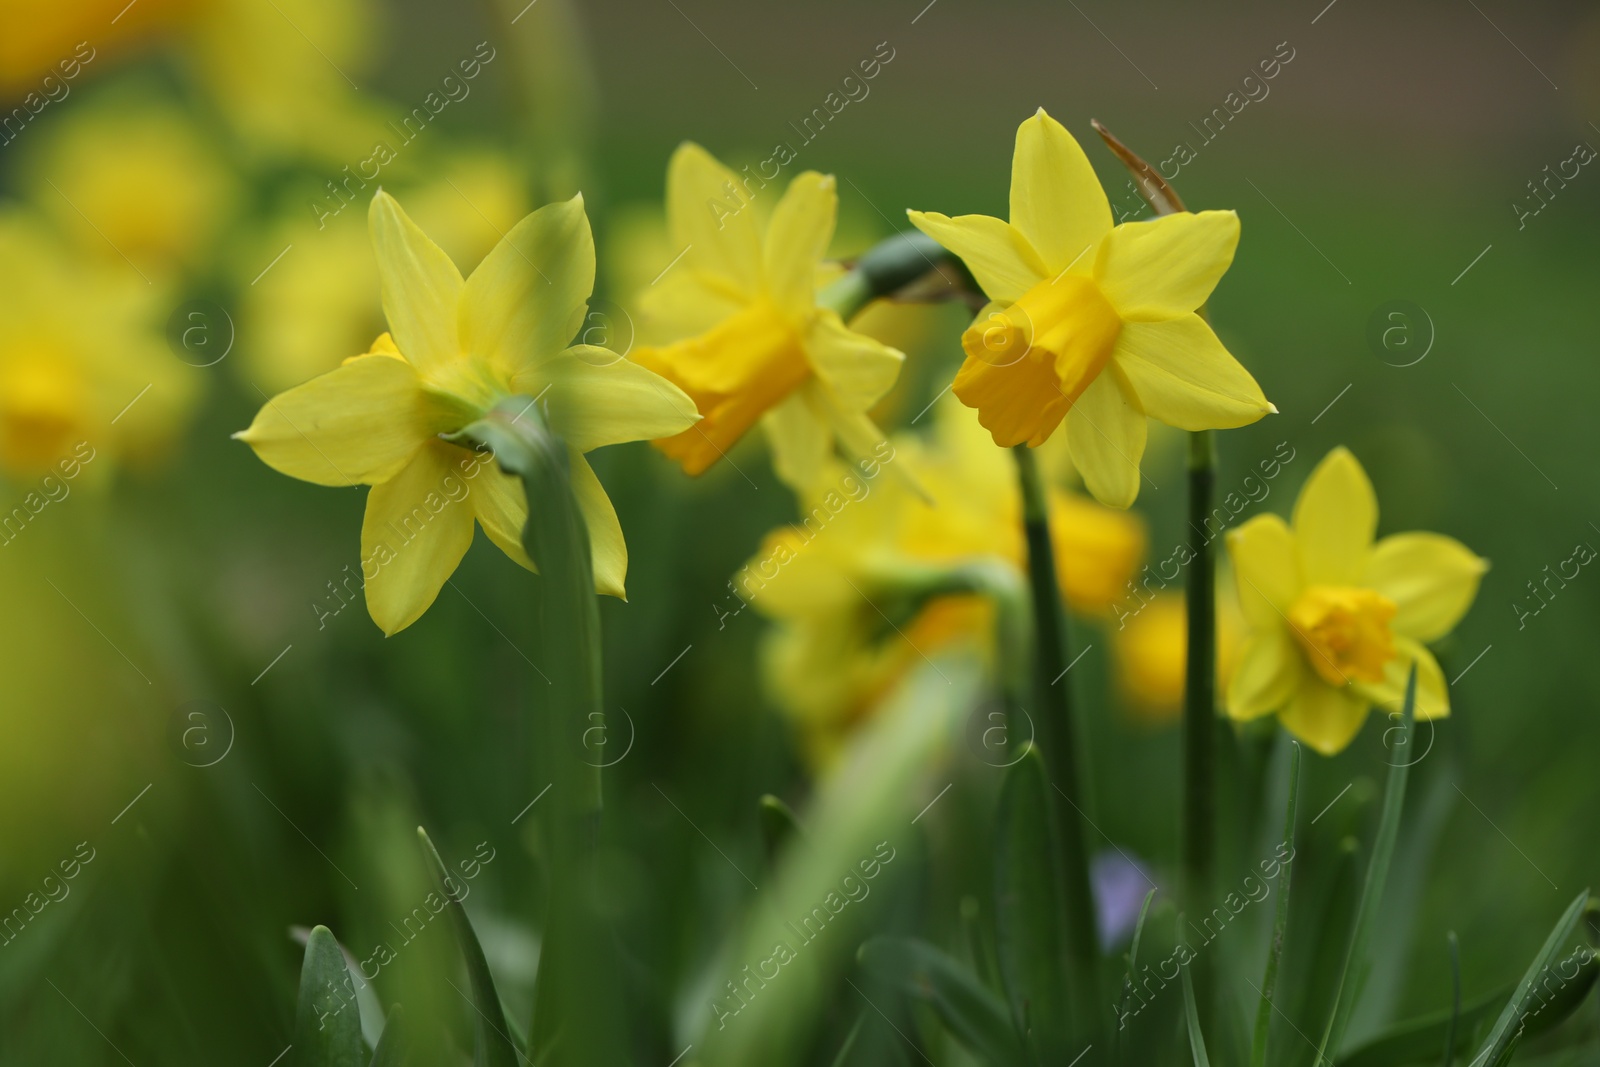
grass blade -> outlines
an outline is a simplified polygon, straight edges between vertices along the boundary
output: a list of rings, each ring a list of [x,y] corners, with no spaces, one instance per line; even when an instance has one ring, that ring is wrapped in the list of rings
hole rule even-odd
[[[769,867],[774,866],[785,846],[801,833],[797,817],[790,807],[774,794],[765,794],[758,800],[758,821],[766,859]]]
[[[1466,1054],[1471,1035],[1487,1024],[1514,993],[1514,987],[1508,986],[1461,1008],[1458,1015],[1452,1008],[1404,1023],[1385,1032],[1338,1061],[1340,1067],[1398,1067],[1436,1062],[1441,1048],[1448,1041],[1456,1057]],[[1579,1009],[1600,975],[1600,960],[1589,959],[1575,974],[1547,996],[1538,1012],[1526,1018],[1525,1037],[1536,1037],[1554,1028]],[[1455,1018],[1454,1036],[1451,1040],[1452,1018]]]
[[[302,967],[293,1044],[295,1067],[363,1067],[366,1061],[354,986],[338,943],[328,928],[320,925],[313,928],[308,939]]]
[[[1198,1016],[1194,991],[1189,968],[1185,965],[1181,970],[1188,1034],[1195,1067],[1210,1067]]]
[[[1127,968],[1117,1007],[1116,1047],[1118,1064],[1124,1062],[1126,1053],[1124,1033],[1126,1027],[1124,1021],[1129,1015],[1129,997],[1132,992],[1137,972],[1137,961],[1139,948],[1148,914],[1156,889],[1152,888],[1145,895],[1135,927],[1129,951],[1125,957]]]
[[[1454,1059],[1461,1008],[1461,983],[1458,940],[1454,931],[1449,931],[1448,940],[1452,978],[1452,1007],[1444,1045],[1443,1067],[1450,1067]]]
[[[1586,889],[1573,901],[1549,935],[1504,1008],[1478,1054],[1472,1061],[1472,1067],[1491,1067],[1500,1063],[1523,1032],[1530,1013],[1530,1003],[1535,996],[1534,986],[1543,971],[1554,961],[1556,954],[1571,935],[1584,911],[1589,895]],[[1531,1015],[1542,1012],[1543,1002]]]
[[[1064,965],[1068,957],[1064,896],[1059,855],[1052,847],[1051,804],[1043,754],[1031,744],[1021,759],[1007,771],[1002,787],[997,815],[995,871],[997,950],[1001,975],[1017,1031],[1025,1035],[1043,1063],[1062,1062],[1069,1045],[1066,1011],[1069,993]]]
[[[402,1008],[397,1004],[390,1009],[382,1034],[368,1067],[403,1067],[408,1063],[410,1050]]]
[[[1390,766],[1377,833],[1357,909],[1352,935],[1336,989],[1333,1009],[1318,1050],[1317,1063],[1328,1062],[1336,1054],[1370,966],[1369,948],[1398,834],[1409,770],[1410,761],[1402,760]],[[1402,751],[1410,753],[1415,731],[1415,706],[1417,671],[1414,663],[1410,671],[1402,711],[1404,738]]]
[[[1023,1049],[1004,1003],[939,948],[917,939],[877,937],[863,944],[857,957],[867,973],[931,1007],[947,1030],[963,1045],[995,1067],[1023,1063]]]
[[[1264,1067],[1278,974],[1288,919],[1291,866],[1285,863],[1280,869],[1273,932],[1261,988],[1260,1000],[1256,1017],[1251,1056],[1252,1067]],[[1298,742],[1290,741],[1291,751],[1286,812],[1282,841],[1289,846],[1289,855],[1293,856],[1302,749]]]
[[[483,951],[459,897],[450,887],[453,879],[424,829],[418,826],[418,836],[435,878],[438,891],[445,897],[459,947],[466,963],[475,1013],[474,1067],[517,1067],[519,1054],[509,1035],[510,1031]]]

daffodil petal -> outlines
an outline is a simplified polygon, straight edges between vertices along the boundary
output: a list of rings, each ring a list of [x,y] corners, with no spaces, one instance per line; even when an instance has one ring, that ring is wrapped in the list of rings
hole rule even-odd
[[[745,308],[744,296],[728,287],[711,284],[709,276],[699,274],[681,263],[666,265],[664,274],[637,294],[638,323],[634,323],[640,341],[655,345],[665,344],[708,331]]]
[[[1126,321],[1165,319],[1188,314],[1203,305],[1232,261],[1239,238],[1239,221],[1235,212],[1210,210],[1198,213],[1182,212],[1118,226],[1102,242],[1096,254],[1095,277],[1105,295]]]
[[[1247,621],[1257,627],[1282,627],[1287,625],[1287,612],[1305,585],[1303,574],[1293,535],[1282,518],[1273,514],[1262,514],[1251,519],[1227,533],[1226,544],[1235,574],[1241,610]]]
[[[361,537],[363,565],[375,568],[373,576],[366,579],[365,592],[369,614],[385,633],[391,636],[415,622],[429,607],[470,546],[473,534],[473,509],[467,494],[453,499],[452,486],[457,483],[456,459],[464,450],[437,440],[419,448],[414,459],[392,479],[374,486],[368,495]]]
[[[1298,691],[1305,678],[1303,655],[1288,630],[1281,623],[1258,626],[1244,642],[1226,694],[1227,711],[1232,718],[1239,720],[1251,719],[1284,708]]]
[[[1308,672],[1299,689],[1279,714],[1280,723],[1293,735],[1324,756],[1332,756],[1343,750],[1360,731],[1369,711],[1369,701],[1351,688],[1333,688]]]
[[[527,554],[522,539],[528,515],[526,492],[521,479],[503,471],[495,460],[484,457],[468,484],[473,510],[477,520],[488,538],[510,558],[528,570],[537,572],[537,568]]]
[[[512,374],[551,358],[567,347],[583,324],[595,271],[595,255],[591,231],[581,194],[565,202],[549,204],[529,214],[506,234],[467,279],[459,319],[461,349]]]
[[[369,211],[369,227],[379,270],[383,307],[394,341],[407,360],[423,372],[453,362],[459,355],[458,312],[464,284],[455,263],[402,211],[397,201],[380,190],[373,198]]]
[[[1037,253],[1016,227],[1000,219],[982,215],[965,215],[953,218],[936,212],[908,211],[908,218],[916,227],[963,261],[987,296],[994,301],[1010,304],[1048,277],[1049,273]]]
[[[609,350],[591,346],[574,346],[540,366],[534,374],[517,381],[517,389],[537,399],[552,429],[580,453],[617,443],[668,437],[685,430],[700,418],[690,397],[662,376]]]
[[[812,398],[813,384],[807,382],[766,412],[761,420],[771,448],[774,471],[782,482],[803,492],[815,486],[833,450],[831,428],[822,413],[818,411]]]
[[[1019,126],[1016,137],[1010,185],[1010,223],[1023,234],[1041,258],[1047,273],[1057,274],[1092,247],[1112,229],[1112,217],[1108,199],[1083,149],[1066,129],[1041,109]]]
[[[1404,698],[1411,668],[1415,663],[1417,671],[1417,691],[1415,716],[1419,721],[1445,717],[1450,713],[1447,684],[1442,669],[1430,651],[1416,639],[1395,635],[1396,655],[1385,664],[1383,681],[1376,683],[1355,683],[1354,687],[1363,693],[1382,713],[1392,716],[1398,724],[1403,713]]]
[[[292,477],[326,486],[381,483],[392,477],[410,462],[415,452],[438,433],[459,428],[469,418],[464,412],[421,388],[416,370],[407,362],[380,354],[359,357],[277,396],[262,407],[248,429],[238,434],[268,466]]]
[[[683,142],[674,153],[669,163],[667,178],[667,209],[669,228],[675,246],[683,251],[685,265],[696,271],[714,275],[719,282],[746,297],[754,297],[759,291],[762,268],[761,246],[747,188],[740,185],[738,177],[703,148],[691,142]]]
[[[1349,450],[1341,446],[1329,452],[1310,475],[1295,504],[1292,522],[1307,582],[1315,584],[1344,585],[1354,583],[1365,566],[1377,526],[1377,502],[1372,486],[1360,463]]]
[[[1113,359],[1127,377],[1148,416],[1183,430],[1234,428],[1252,423],[1274,410],[1249,372],[1229,353],[1211,329],[1198,315],[1188,313],[1166,321],[1126,322],[1117,338]]]
[[[1488,563],[1455,539],[1439,534],[1417,532],[1392,535],[1376,543],[1359,583],[1393,600],[1398,610],[1390,624],[1395,632],[1424,641],[1434,641],[1451,631],[1471,606]]]
[[[764,257],[768,292],[780,307],[797,312],[808,310],[814,302],[814,282],[817,266],[826,252],[833,235],[837,208],[836,182],[833,176],[807,170],[793,180],[775,208],[765,236]]]
[[[596,589],[598,593],[626,599],[625,588],[628,554],[620,523],[607,493],[583,455],[575,449],[569,449],[571,485],[589,534]]]
[[[1130,398],[1130,390],[1119,380],[1115,367],[1107,367],[1085,390],[1072,406],[1065,419],[1072,460],[1090,491],[1101,503],[1120,508],[1130,507],[1137,495],[1140,481],[1139,465],[1146,442],[1147,424],[1145,415]]]
[[[822,308],[813,318],[804,342],[807,358],[816,374],[829,386],[841,404],[849,409],[864,411],[876,403],[894,384],[905,358],[900,351],[875,339],[849,329],[835,311]]]

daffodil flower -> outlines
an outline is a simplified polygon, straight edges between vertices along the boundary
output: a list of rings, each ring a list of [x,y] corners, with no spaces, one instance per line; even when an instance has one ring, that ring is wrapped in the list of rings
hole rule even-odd
[[[1226,697],[1230,716],[1244,720],[1276,711],[1284,727],[1318,751],[1329,756],[1345,748],[1360,730],[1372,704],[1398,713],[1413,663],[1417,671],[1416,718],[1431,719],[1449,715],[1449,701],[1442,669],[1424,644],[1450,632],[1471,605],[1487,563],[1451,537],[1421,532],[1395,534],[1373,543],[1379,513],[1372,486],[1356,457],[1343,447],[1331,451],[1312,473],[1294,505],[1292,527],[1276,515],[1256,516],[1229,534],[1227,542],[1249,631]]]
[[[687,430],[654,443],[691,475],[701,474],[720,458],[759,420],[766,428],[778,476],[797,489],[809,489],[838,445],[855,459],[867,458],[885,436],[865,414],[893,385],[904,357],[901,352],[848,328],[834,308],[819,306],[815,279],[834,230],[838,202],[834,178],[809,171],[795,177],[762,228],[756,219],[761,189],[741,180],[698,145],[686,142],[674,152],[667,175],[667,212],[672,241],[682,256],[641,296],[641,307],[653,326],[681,340],[664,346],[638,348],[631,358],[683,388],[705,418]]]
[[[1065,129],[1041,109],[1018,128],[1011,178],[1009,222],[988,216],[908,212],[912,223],[964,261],[992,303],[962,336],[966,358],[952,386],[1001,446],[1041,445],[1064,420],[1072,457],[1092,493],[1104,503],[1126,508],[1137,496],[1147,416],[1186,430],[1240,427],[1276,410],[1197,312],[1231,262],[1239,235],[1238,217],[1231,211],[1183,212],[1113,227],[1109,203],[1082,149]]]
[[[938,595],[921,604],[913,616],[889,622],[877,603],[981,561],[1010,570],[1021,590],[1026,564],[1019,492],[1006,455],[993,447],[971,412],[948,398],[937,405],[935,438],[927,443],[912,434],[897,434],[884,465],[840,470],[803,498],[802,524],[776,529],[731,583],[736,596],[780,624],[766,648],[766,672],[774,697],[799,723],[808,749],[819,763],[829,760],[847,735],[912,668],[958,645],[990,646],[996,626],[994,603],[972,592]],[[1052,486],[1049,505],[1061,593],[1071,607],[1086,614],[1108,615],[1136,572],[1146,547],[1146,530],[1137,515],[1100,506],[1082,494]],[[915,467],[916,478],[892,479],[886,467]]]
[[[390,329],[368,352],[267,402],[248,429],[238,434],[268,466],[322,486],[370,485],[362,531],[362,568],[369,613],[388,635],[419,619],[464,556],[477,524],[513,561],[534,570],[521,541],[529,506],[521,484],[483,456],[440,439],[476,421],[505,396],[526,395],[568,447],[573,490],[589,531],[597,591],[622,597],[628,555],[615,510],[583,454],[597,447],[679,432],[697,419],[689,398],[653,373],[601,347],[569,344],[585,317],[595,269],[592,236],[581,196],[537,210],[515,225],[465,281],[449,257],[411,221],[392,197],[377,193],[368,220],[379,266],[383,307]]]

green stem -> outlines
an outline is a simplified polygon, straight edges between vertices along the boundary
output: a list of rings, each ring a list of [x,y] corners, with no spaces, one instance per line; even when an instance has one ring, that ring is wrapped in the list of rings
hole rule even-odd
[[[1191,432],[1188,463],[1189,499],[1189,575],[1186,592],[1187,640],[1183,741],[1182,905],[1189,914],[1205,914],[1211,897],[1214,841],[1215,627],[1215,576],[1213,544],[1206,530],[1214,488],[1216,457],[1211,431]],[[1212,1002],[1209,956],[1202,954],[1195,964],[1202,969],[1195,975],[1202,1023],[1210,1023]]]
[[[574,1062],[620,1062],[627,1046],[618,1006],[623,1003],[609,931],[593,909],[593,870],[602,804],[601,771],[588,760],[581,740],[601,712],[601,640],[588,533],[571,486],[568,446],[549,429],[532,398],[517,395],[503,400],[483,418],[452,437],[459,442],[490,450],[506,472],[521,477],[530,506],[523,544],[540,571],[534,586],[547,684],[536,712],[534,776],[528,784],[530,797],[550,787],[537,812],[547,842],[551,880],[543,951],[536,987],[532,1043],[536,1061],[549,1053],[559,1036],[562,1058]]]
[[[1060,844],[1059,854],[1066,909],[1067,974],[1072,992],[1073,1031],[1084,1035],[1095,1031],[1098,1005],[1098,939],[1084,830],[1085,816],[1079,785],[1075,732],[1070,695],[1067,625],[1058,585],[1049,520],[1048,501],[1035,456],[1027,445],[1014,447],[1021,493],[1035,636],[1034,675],[1038,715],[1039,741],[1054,789],[1054,821]]]

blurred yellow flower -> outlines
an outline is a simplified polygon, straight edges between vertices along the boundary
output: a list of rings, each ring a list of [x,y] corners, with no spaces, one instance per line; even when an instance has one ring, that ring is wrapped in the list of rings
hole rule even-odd
[[[124,255],[146,273],[196,266],[209,251],[236,198],[235,177],[193,123],[178,109],[138,97],[109,97],[75,106],[73,113],[44,135],[26,165],[31,197],[85,253],[120,263]]]
[[[1373,489],[1361,464],[1342,446],[1329,453],[1313,471],[1295,503],[1292,528],[1275,514],[1255,517],[1227,535],[1242,609],[1249,631],[1226,699],[1229,715],[1242,720],[1276,711],[1285,728],[1324,755],[1340,752],[1360,730],[1372,703],[1397,713],[1413,663],[1418,675],[1416,717],[1421,720],[1449,715],[1445,676],[1424,643],[1446,635],[1470,607],[1488,563],[1453,539],[1433,533],[1400,533],[1373,543],[1379,513]]]
[[[1041,445],[1065,418],[1072,456],[1090,491],[1104,503],[1126,508],[1137,495],[1147,416],[1186,430],[1243,426],[1275,410],[1252,379],[1197,313],[1231,262],[1240,231],[1233,211],[1185,212],[1113,227],[1109,203],[1084,152],[1068,132],[1041,109],[1018,128],[1012,171],[1009,222],[987,216],[908,212],[912,223],[963,259],[992,302],[961,338],[967,356],[954,381],[954,394],[977,411],[998,446]]]
[[[0,369],[0,469],[15,479],[35,479],[69,456],[112,456],[94,467],[90,480],[101,480],[115,462],[135,465],[158,458],[181,432],[197,391],[197,374],[167,351],[161,330],[168,307],[165,293],[120,262],[114,265],[85,262],[72,256],[32,218],[10,209],[0,219]]]
[[[887,619],[880,603],[895,600],[895,586],[980,560],[998,560],[1022,581],[1026,551],[1020,521],[1020,497],[1005,454],[994,448],[972,415],[953,400],[940,403],[935,441],[925,446],[915,435],[899,434],[870,462],[839,469],[805,498],[802,524],[776,530],[732,583],[738,595],[780,624],[766,651],[770,687],[776,699],[800,722],[811,754],[824,760],[908,668],[947,648],[964,643],[987,650],[994,621],[993,605],[981,595],[937,596],[908,619]],[[1133,515],[1106,508],[1062,488],[1051,489],[1052,532],[1062,593],[1075,611],[1098,615],[1107,613],[1139,566],[1147,542],[1142,522]],[[914,467],[915,479],[878,478],[888,466]]]
[[[865,414],[894,383],[904,356],[899,351],[846,327],[837,311],[818,304],[815,276],[833,234],[837,204],[834,178],[808,171],[793,179],[762,231],[751,202],[759,193],[697,145],[685,143],[673,154],[667,177],[667,212],[672,241],[682,256],[640,298],[641,310],[678,342],[635,350],[631,358],[671,380],[693,398],[704,419],[686,432],[655,443],[690,474],[703,473],[759,420],[765,425],[779,477],[802,491],[814,483],[838,445],[856,460],[870,456],[885,436]]]
[[[0,100],[22,98],[31,109],[30,96],[43,100],[57,100],[56,87],[72,81],[81,73],[80,64],[89,64],[104,54],[122,51],[124,46],[193,5],[193,0],[146,0],[131,6],[124,0],[75,0],[69,3],[38,4],[29,0],[0,0],[0,61]]]
[[[653,374],[595,346],[568,345],[585,315],[594,277],[593,242],[581,196],[536,210],[515,226],[464,281],[449,257],[382,191],[373,198],[369,218],[389,332],[369,352],[268,402],[240,437],[270,466],[291,476],[327,486],[370,484],[362,533],[362,572],[369,614],[390,635],[420,618],[464,555],[473,538],[474,520],[509,557],[533,570],[521,542],[528,504],[521,485],[484,456],[438,438],[467,426],[507,396],[525,394],[539,401],[551,427],[568,445],[573,489],[589,530],[597,591],[622,597],[627,563],[626,546],[611,502],[583,455],[596,447],[676,433],[695,419],[690,399]]]
[[[1133,717],[1155,724],[1167,725],[1180,720],[1184,696],[1187,649],[1186,599],[1182,593],[1160,593],[1130,617],[1123,628],[1112,633],[1110,646],[1116,682]],[[1216,636],[1217,685],[1225,691],[1237,663],[1241,637],[1241,622],[1236,598],[1219,587]]]
[[[353,76],[362,74],[379,38],[377,21],[371,0],[207,0],[186,20],[188,42],[184,54],[209,98],[238,132],[240,150],[249,156],[270,159],[303,154],[341,163],[355,145],[365,150],[386,134],[384,110],[361,94]]]
[[[280,391],[338,366],[343,353],[361,350],[382,327],[378,270],[365,226],[354,210],[320,223],[315,211],[297,202],[290,217],[277,222],[240,252],[237,271],[243,296],[239,324],[240,366],[249,382],[269,392]],[[529,210],[526,176],[498,155],[477,151],[456,151],[433,172],[438,176],[422,183],[393,185],[385,178],[385,188],[404,198],[417,222],[455,262],[479,262]]]

